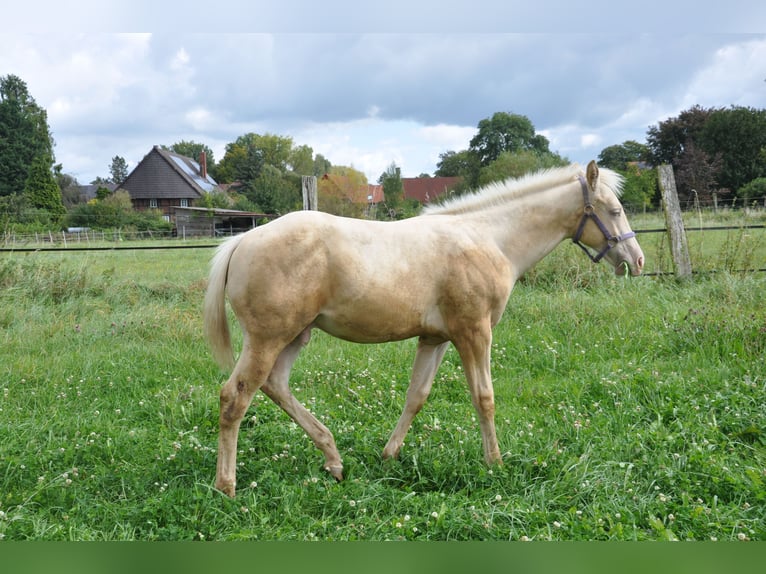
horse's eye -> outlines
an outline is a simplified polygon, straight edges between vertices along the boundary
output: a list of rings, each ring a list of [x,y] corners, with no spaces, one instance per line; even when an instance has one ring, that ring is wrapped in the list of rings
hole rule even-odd
[[[617,208],[610,211],[610,213],[611,215],[616,217],[621,215],[622,211],[620,208]]]

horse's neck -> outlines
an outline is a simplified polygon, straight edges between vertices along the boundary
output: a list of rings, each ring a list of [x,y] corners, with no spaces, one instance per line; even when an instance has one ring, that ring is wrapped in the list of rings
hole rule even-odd
[[[532,193],[509,202],[505,205],[495,207],[498,211],[486,220],[489,232],[498,246],[510,261],[518,276],[533,266],[553,250],[562,240],[571,235],[576,224],[579,209],[583,200],[576,182]]]

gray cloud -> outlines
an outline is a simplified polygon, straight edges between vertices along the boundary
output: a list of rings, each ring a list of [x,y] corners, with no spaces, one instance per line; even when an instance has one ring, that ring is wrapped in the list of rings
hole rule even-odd
[[[596,156],[602,148],[629,139],[644,140],[647,127],[696,103],[705,106],[751,105],[763,108],[766,71],[766,38],[763,34],[573,33],[420,33],[368,34],[286,33],[282,34],[162,33],[147,35],[81,34],[0,35],[0,74],[15,73],[27,82],[33,96],[48,110],[59,162],[84,180],[105,174],[110,158],[119,154],[136,163],[154,144],[194,139],[218,149],[249,130],[293,136],[299,144],[301,135],[338,156],[327,155],[334,164],[365,160],[368,176],[375,177],[396,157],[408,166],[408,175],[433,171],[439,153],[456,148],[454,137],[499,110],[525,115],[551,139],[552,147],[579,162]],[[434,134],[452,134],[441,144]],[[438,128],[419,135],[418,126]]]

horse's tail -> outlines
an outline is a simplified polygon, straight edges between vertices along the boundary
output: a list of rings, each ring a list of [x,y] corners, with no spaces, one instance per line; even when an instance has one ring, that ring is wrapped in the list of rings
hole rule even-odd
[[[231,343],[231,338],[226,311],[225,294],[229,264],[232,255],[242,239],[242,235],[237,235],[227,240],[218,247],[212,260],[203,310],[204,334],[219,365],[225,369],[230,370],[234,367],[234,356]]]

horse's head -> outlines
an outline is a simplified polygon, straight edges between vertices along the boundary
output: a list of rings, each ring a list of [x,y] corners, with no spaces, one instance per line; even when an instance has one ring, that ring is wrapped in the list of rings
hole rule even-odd
[[[587,167],[585,177],[579,176],[584,202],[584,211],[572,240],[588,254],[595,263],[604,258],[614,266],[617,275],[624,275],[626,264],[632,275],[639,275],[644,265],[644,255],[629,224],[618,197],[621,181],[620,176],[606,169],[601,175],[595,161],[591,161]],[[593,255],[587,247],[597,250],[597,254]]]

